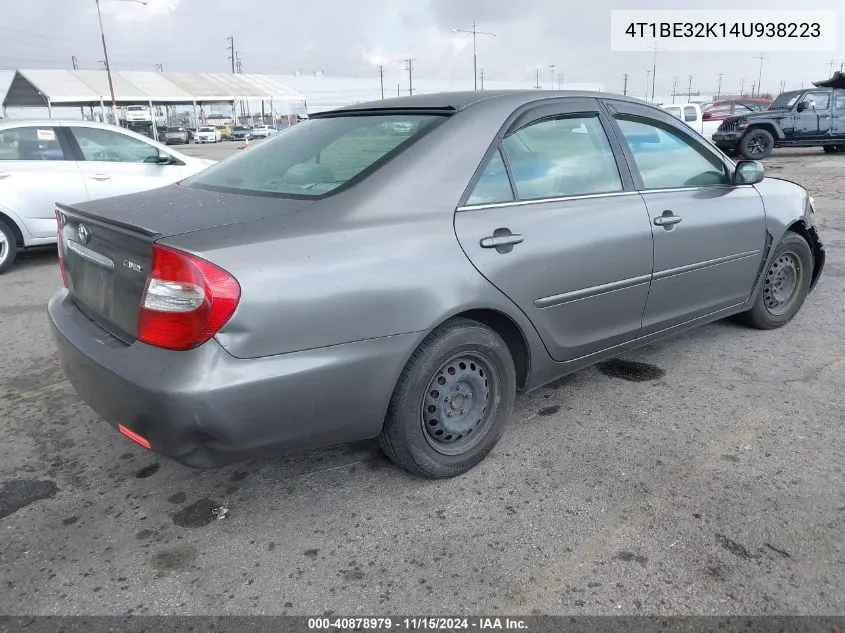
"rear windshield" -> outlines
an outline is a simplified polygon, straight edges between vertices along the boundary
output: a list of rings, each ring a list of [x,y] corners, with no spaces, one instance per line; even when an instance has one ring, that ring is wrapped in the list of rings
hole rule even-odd
[[[291,197],[320,197],[368,173],[408,147],[423,134],[444,120],[444,116],[424,114],[388,114],[365,116],[344,116],[312,119],[294,126],[285,134],[275,136],[251,149],[208,168],[183,182],[189,186],[225,192],[257,195]]]

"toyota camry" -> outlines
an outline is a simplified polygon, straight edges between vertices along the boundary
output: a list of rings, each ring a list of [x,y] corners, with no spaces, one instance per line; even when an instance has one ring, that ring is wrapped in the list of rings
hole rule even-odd
[[[459,475],[480,462],[504,435],[517,390],[531,390],[602,359],[731,315],[756,329],[774,329],[791,322],[819,278],[826,257],[814,225],[813,198],[800,185],[766,176],[759,161],[732,161],[672,114],[630,98],[600,93],[531,91],[439,93],[384,100],[315,115],[286,132],[178,183],[157,190],[56,208],[62,287],[50,300],[48,309],[65,372],[75,389],[100,417],[136,443],[191,467],[206,467],[299,449],[374,438],[397,465],[429,478]]]

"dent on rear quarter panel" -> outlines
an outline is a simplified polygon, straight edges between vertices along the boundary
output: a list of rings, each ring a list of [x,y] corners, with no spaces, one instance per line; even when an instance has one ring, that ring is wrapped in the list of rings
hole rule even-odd
[[[253,358],[417,331],[422,336],[449,316],[466,309],[491,308],[511,315],[523,328],[534,329],[514,305],[478,273],[465,256],[454,233],[453,214],[460,197],[506,117],[516,106],[511,98],[475,105],[456,115],[369,178],[346,191],[318,202],[301,212],[172,237],[163,241],[210,259],[233,274],[241,285],[241,301],[232,318],[216,336],[221,345],[235,357]],[[536,331],[527,331],[531,344],[537,344]]]

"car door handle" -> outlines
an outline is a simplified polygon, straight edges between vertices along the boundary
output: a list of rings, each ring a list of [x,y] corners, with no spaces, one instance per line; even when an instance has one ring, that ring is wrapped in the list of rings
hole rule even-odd
[[[99,174],[93,174],[89,176],[89,178],[95,180],[99,181],[103,181],[107,180],[111,178],[111,176],[105,174],[101,174],[97,173]]]
[[[515,245],[524,241],[523,236],[518,234],[508,234],[510,235],[493,236],[485,237],[480,240],[480,246],[483,248],[495,248],[503,246]]]
[[[664,211],[663,215],[653,218],[653,224],[658,226],[662,226],[667,229],[671,228],[682,221],[682,217],[676,216],[670,211]]]

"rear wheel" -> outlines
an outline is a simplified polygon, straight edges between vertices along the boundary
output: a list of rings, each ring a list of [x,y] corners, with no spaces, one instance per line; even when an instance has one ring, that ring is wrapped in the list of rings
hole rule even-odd
[[[764,129],[760,128],[756,128],[748,131],[742,138],[739,145],[739,150],[743,157],[749,160],[759,160],[768,156],[772,153],[774,146],[774,139],[771,133]]]
[[[812,275],[814,259],[810,246],[801,235],[788,231],[777,247],[768,268],[765,273],[762,287],[751,310],[738,316],[741,321],[750,326],[759,329],[775,329],[788,323],[800,309],[808,293]]]
[[[18,248],[14,232],[4,222],[0,221],[0,273],[3,273],[11,267],[16,257]]]
[[[433,330],[414,353],[402,373],[393,394],[379,441],[381,448],[398,465],[414,474],[434,478],[452,477],[466,472],[483,460],[504,434],[514,403],[516,387],[516,375],[513,361],[507,346],[498,334],[480,323],[466,319],[455,319]]]

